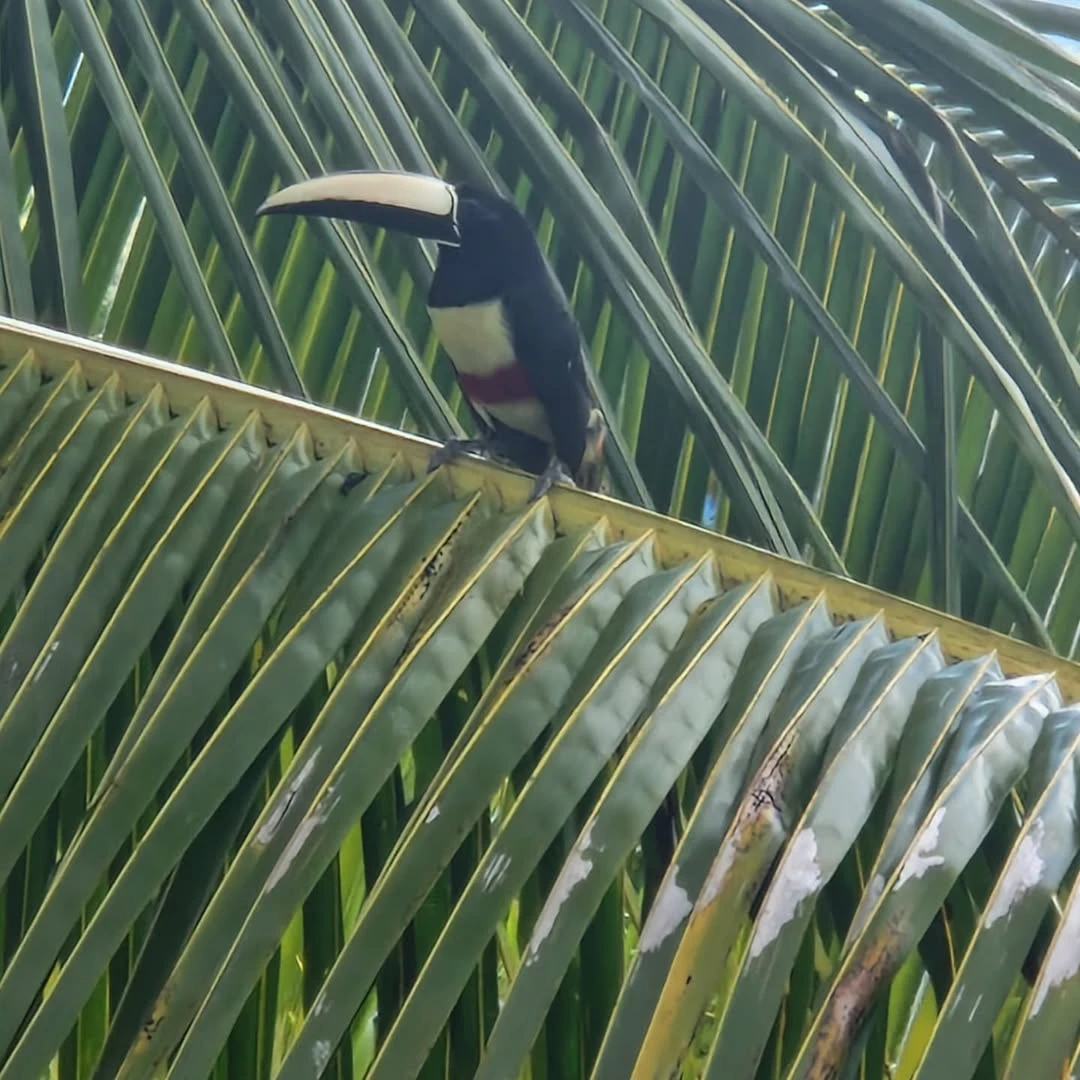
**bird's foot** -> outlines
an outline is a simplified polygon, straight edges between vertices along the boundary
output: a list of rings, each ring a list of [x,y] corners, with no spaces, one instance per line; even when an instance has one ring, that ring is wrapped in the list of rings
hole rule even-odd
[[[450,438],[430,456],[426,471],[431,472],[443,465],[450,463],[466,453],[485,453],[490,448],[486,440],[476,439],[462,439]]]
[[[528,500],[529,504],[537,500],[548,492],[554,483],[559,482],[564,483],[572,487],[576,486],[572,477],[566,467],[558,458],[554,458],[536,480]]]
[[[365,478],[366,474],[359,471],[354,471],[346,475],[342,482],[340,491],[342,495],[346,495],[358,484]]]

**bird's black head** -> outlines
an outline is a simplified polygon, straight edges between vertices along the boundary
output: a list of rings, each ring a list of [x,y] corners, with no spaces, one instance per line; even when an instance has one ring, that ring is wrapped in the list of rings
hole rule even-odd
[[[504,244],[508,241],[520,240],[523,235],[532,236],[531,230],[526,220],[513,202],[494,191],[463,183],[453,186],[455,204],[453,214],[457,232],[457,246],[472,247]]]
[[[455,236],[447,241],[440,241],[438,264],[432,286],[432,302],[438,304],[444,286],[452,286],[455,298],[465,295],[477,299],[496,294],[510,283],[527,279],[538,272],[544,272],[544,260],[531,226],[514,203],[494,191],[467,184],[460,184],[453,187]]]

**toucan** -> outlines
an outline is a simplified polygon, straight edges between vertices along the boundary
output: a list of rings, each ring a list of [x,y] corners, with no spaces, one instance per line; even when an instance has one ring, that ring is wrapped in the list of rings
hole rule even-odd
[[[500,458],[537,477],[529,501],[540,497],[558,480],[596,491],[603,483],[603,450],[607,424],[586,379],[582,337],[563,290],[547,262],[528,221],[513,202],[492,190],[415,173],[361,170],[332,173],[286,186],[263,201],[256,214],[314,215],[374,225],[435,241],[438,255],[426,302],[435,333],[447,353],[481,435],[474,439],[450,439],[430,457],[429,471],[470,451]]]

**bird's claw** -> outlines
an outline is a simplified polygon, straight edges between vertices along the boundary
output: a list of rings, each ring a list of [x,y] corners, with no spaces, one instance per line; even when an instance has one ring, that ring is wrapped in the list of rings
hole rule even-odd
[[[486,449],[486,444],[483,440],[450,438],[440,447],[434,451],[428,461],[427,472],[431,472],[444,465],[452,462],[466,453],[483,453]]]
[[[346,475],[342,482],[340,490],[342,495],[346,495],[364,479],[366,474],[359,471],[354,471]]]
[[[546,494],[557,481],[572,487],[577,487],[573,479],[566,467],[560,460],[554,459],[537,478],[529,497],[528,503],[534,502]]]

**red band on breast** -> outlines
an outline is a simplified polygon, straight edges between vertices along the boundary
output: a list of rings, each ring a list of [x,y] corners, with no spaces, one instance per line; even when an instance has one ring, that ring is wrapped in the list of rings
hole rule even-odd
[[[467,374],[458,370],[457,377],[465,395],[476,403],[483,405],[496,405],[535,397],[526,371],[520,363],[512,363],[486,375]]]

